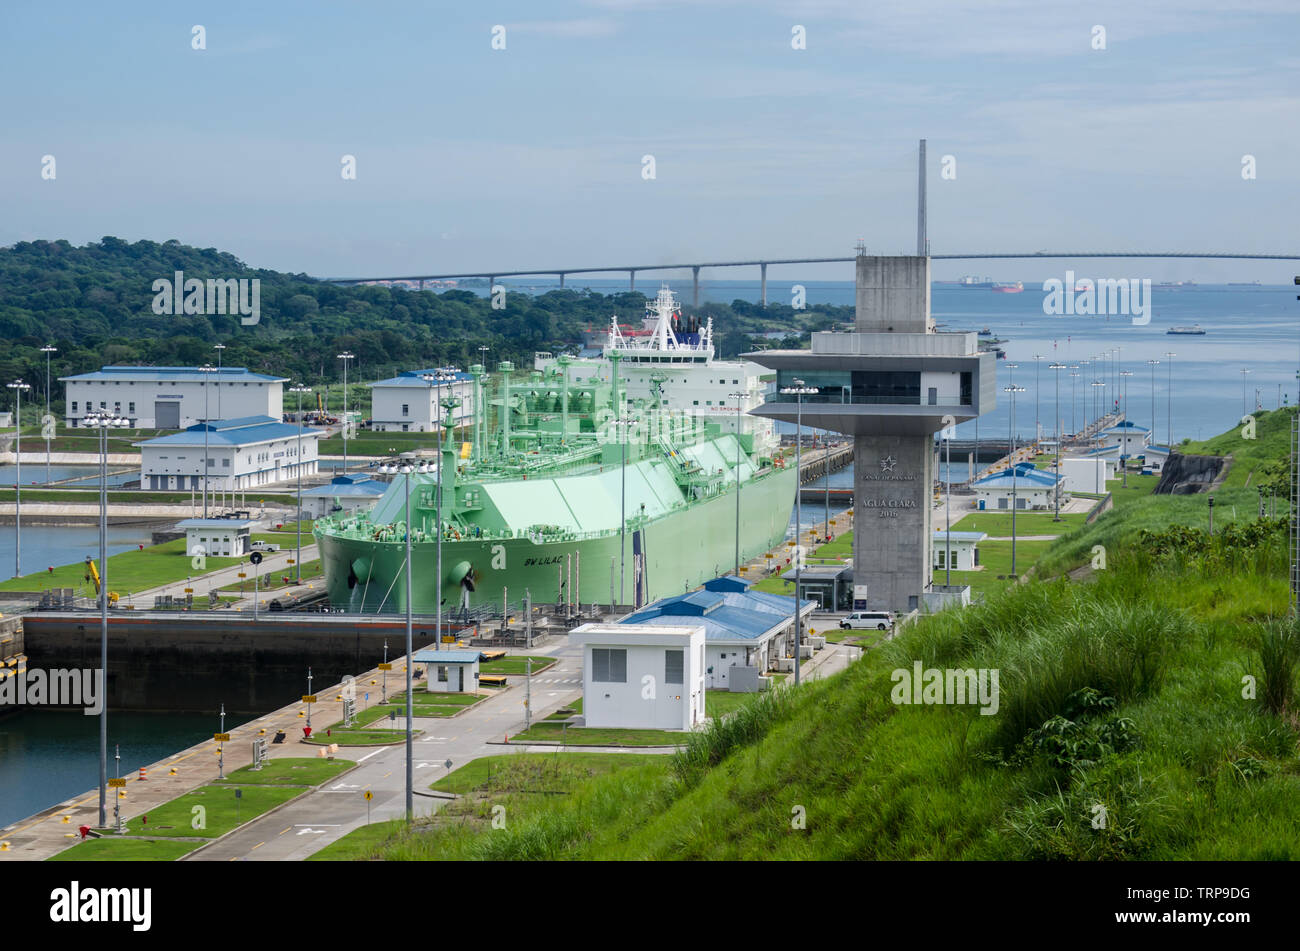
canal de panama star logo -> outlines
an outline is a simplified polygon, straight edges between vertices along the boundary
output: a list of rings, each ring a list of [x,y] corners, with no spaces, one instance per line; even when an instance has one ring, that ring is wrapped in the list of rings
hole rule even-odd
[[[890,454],[885,457],[882,457],[880,461],[880,466],[882,471],[889,472],[893,472],[897,461]]]

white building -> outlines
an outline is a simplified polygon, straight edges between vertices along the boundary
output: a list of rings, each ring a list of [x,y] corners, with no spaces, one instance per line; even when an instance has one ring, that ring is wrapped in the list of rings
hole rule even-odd
[[[689,730],[705,718],[705,635],[703,625],[663,626],[628,624],[585,624],[570,632],[569,643],[583,650],[584,725],[591,727]]]
[[[230,419],[249,416],[269,416],[276,420],[282,419],[283,383],[288,380],[250,372],[247,368],[229,367],[207,371],[192,367],[147,367],[107,366],[94,372],[59,378],[66,386],[67,426],[76,427],[85,416],[104,413],[129,419],[132,429],[182,429],[206,419]]]
[[[257,520],[212,518],[194,518],[181,521],[176,527],[186,532],[185,556],[189,557],[198,554],[226,557],[241,557],[248,552],[251,528]]]
[[[1061,471],[1064,483],[1063,487],[1064,491],[1094,494],[1105,494],[1107,480],[1114,477],[1114,467],[1115,459],[1107,459],[1103,455],[1082,457],[1061,457]]]
[[[1161,473],[1171,454],[1171,447],[1152,444],[1146,447],[1144,454],[1144,469],[1149,468],[1154,475]]]
[[[439,650],[425,649],[414,652],[413,661],[425,665],[425,688],[428,693],[476,693],[478,688],[480,654],[479,650]]]
[[[461,426],[473,417],[475,385],[472,375],[453,368],[405,371],[397,377],[370,384],[372,392],[372,430],[386,432],[440,432],[444,411],[440,401],[452,397],[460,399],[460,405],[451,412],[450,421],[453,426]]]
[[[1032,463],[1020,463],[1014,467],[997,472],[973,483],[972,487],[977,495],[977,508],[981,510],[1011,510],[1013,493],[1015,499],[1014,506],[1017,510],[1036,509],[1045,509],[1054,505],[1058,493],[1065,499],[1061,484],[1063,480],[1053,473],[1035,468]]]
[[[335,477],[325,485],[303,490],[300,497],[300,504],[305,515],[313,519],[339,513],[348,514],[369,509],[387,490],[390,484],[374,479],[366,473],[349,473]]]
[[[988,534],[981,532],[955,531],[948,532],[940,530],[933,533],[932,543],[933,563],[934,570],[971,571],[980,567],[978,544],[986,538]]]
[[[1139,426],[1129,420],[1125,420],[1098,433],[1103,447],[1117,447],[1122,457],[1141,456],[1151,440],[1151,433],[1149,429]]]
[[[181,432],[134,443],[141,449],[142,463],[140,486],[142,491],[201,489],[206,430],[208,491],[252,489],[298,478],[299,470],[305,478],[317,472],[319,430],[282,423],[265,415],[195,424]]]

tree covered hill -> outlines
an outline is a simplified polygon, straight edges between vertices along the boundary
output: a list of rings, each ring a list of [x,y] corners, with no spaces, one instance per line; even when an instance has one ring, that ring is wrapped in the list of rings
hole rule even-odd
[[[602,326],[616,313],[624,322],[636,322],[644,312],[645,296],[634,292],[611,294],[566,290],[535,296],[510,292],[503,310],[492,310],[489,300],[462,289],[438,294],[378,286],[337,287],[306,276],[250,267],[228,253],[184,245],[175,240],[127,242],[111,236],[78,248],[63,240],[22,242],[0,250],[0,335],[9,344],[0,351],[0,375],[37,384],[44,379],[45,359],[39,348],[49,342],[58,347],[56,375],[84,372],[106,364],[193,365],[214,361],[213,345],[224,342],[223,363],[311,382],[338,380],[342,349],[357,354],[351,371],[360,379],[372,379],[399,369],[478,362],[480,346],[490,347],[489,364],[506,359],[531,367],[533,351],[578,346],[584,328]],[[188,279],[260,279],[260,318],[258,324],[244,326],[237,315],[155,315],[153,281],[172,278],[178,270]],[[737,300],[731,305],[708,304],[698,311],[713,318],[723,354],[730,356],[751,348],[749,334],[778,328],[800,333],[846,319],[852,308],[812,307],[799,313],[779,304],[765,308]]]

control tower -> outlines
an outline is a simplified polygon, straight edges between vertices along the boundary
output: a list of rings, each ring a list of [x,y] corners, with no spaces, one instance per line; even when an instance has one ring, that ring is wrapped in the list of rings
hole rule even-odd
[[[995,355],[979,351],[976,333],[936,333],[930,311],[930,262],[921,236],[918,256],[879,257],[860,252],[856,259],[856,315],[854,332],[813,333],[811,350],[771,350],[745,354],[746,358],[777,371],[777,392],[753,414],[795,423],[801,398],[803,424],[854,436],[854,535],[853,554],[855,602],[866,585],[866,608],[900,612],[916,609],[931,580],[932,492],[935,474],[934,433],[991,411],[996,401]],[[781,394],[780,389],[797,386],[814,392],[798,395]]]

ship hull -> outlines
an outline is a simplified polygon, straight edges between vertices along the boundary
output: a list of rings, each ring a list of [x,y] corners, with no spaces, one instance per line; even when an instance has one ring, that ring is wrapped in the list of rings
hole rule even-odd
[[[635,577],[633,528],[621,539],[617,533],[595,538],[538,542],[526,537],[486,540],[443,540],[443,610],[451,612],[463,607],[466,592],[459,583],[466,565],[473,567],[474,590],[468,593],[469,608],[500,606],[504,600],[517,603],[528,593],[535,604],[567,601],[570,583],[580,603],[633,604]],[[646,524],[642,530],[645,571],[642,601],[680,593],[733,570],[736,532],[736,498],[733,490],[670,512]],[[402,613],[406,610],[405,545],[402,541],[378,542],[322,533],[316,538],[331,604],[359,613]],[[749,560],[778,545],[785,537],[793,505],[797,479],[793,467],[770,472],[741,485],[740,547],[742,560]],[[437,541],[422,541],[412,544],[412,610],[425,615],[436,611]]]

